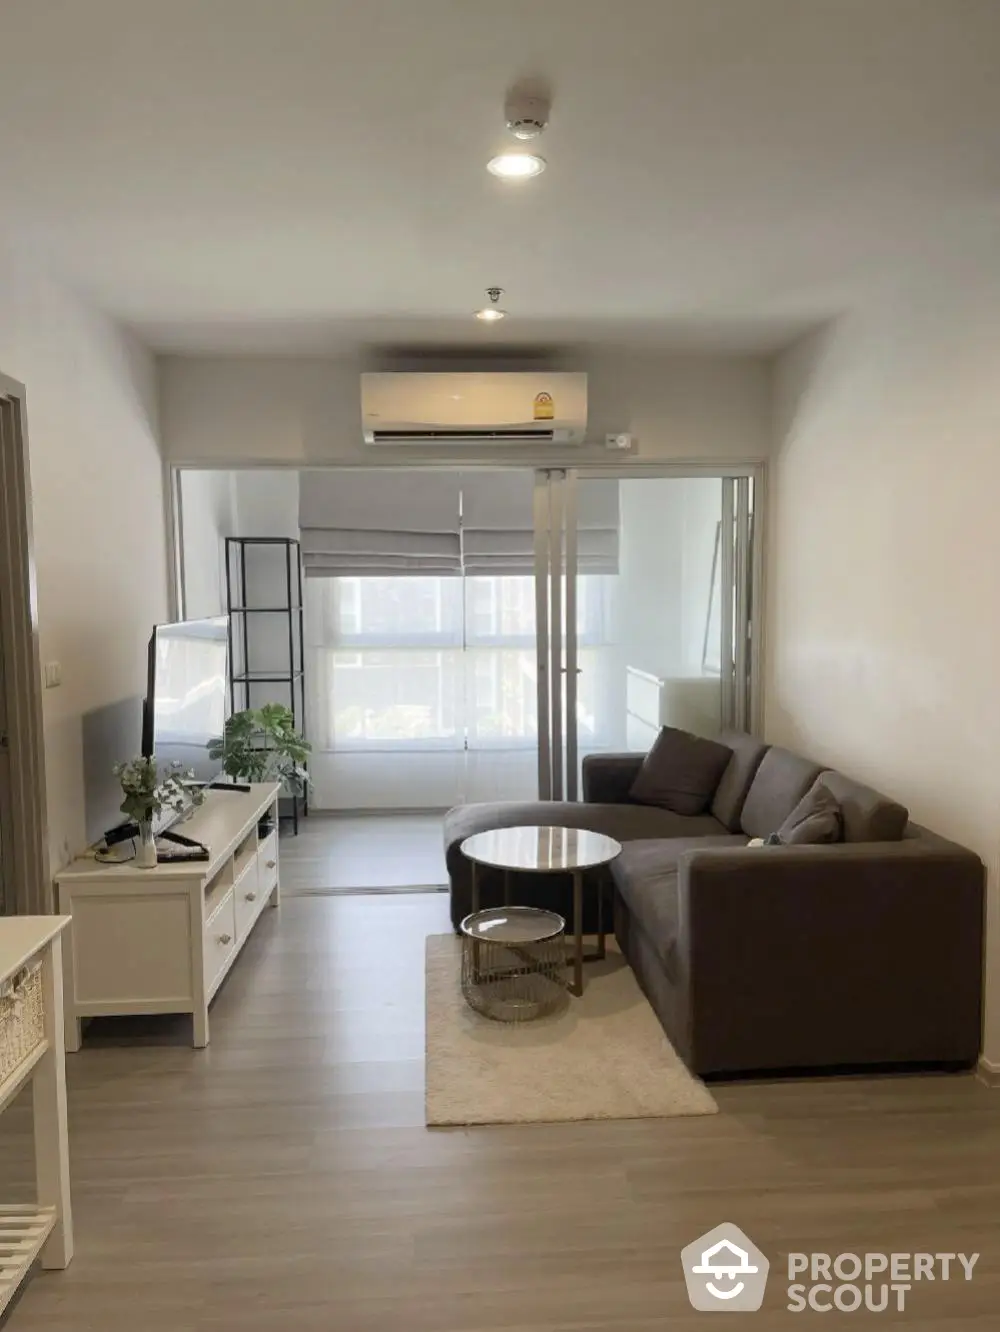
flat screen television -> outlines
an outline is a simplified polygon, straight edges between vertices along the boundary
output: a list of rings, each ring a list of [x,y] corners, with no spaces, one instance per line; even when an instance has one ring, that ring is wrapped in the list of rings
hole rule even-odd
[[[210,782],[221,773],[221,760],[210,760],[208,753],[209,742],[222,736],[228,712],[227,664],[228,660],[228,617],[222,616],[155,626],[149,645],[147,692],[144,711],[142,747],[143,756],[155,756],[162,765],[176,761],[194,772],[196,780]]]

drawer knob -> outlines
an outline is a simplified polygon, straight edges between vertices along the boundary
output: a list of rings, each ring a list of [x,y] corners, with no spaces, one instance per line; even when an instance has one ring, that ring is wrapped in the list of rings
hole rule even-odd
[[[256,893],[252,891],[248,891],[245,896],[247,902],[253,902],[256,898]]]
[[[268,860],[266,863],[266,867],[269,869],[273,869],[276,868],[276,860]]]
[[[218,937],[218,943],[223,946],[227,946],[232,941],[232,937],[229,933],[224,933]]]

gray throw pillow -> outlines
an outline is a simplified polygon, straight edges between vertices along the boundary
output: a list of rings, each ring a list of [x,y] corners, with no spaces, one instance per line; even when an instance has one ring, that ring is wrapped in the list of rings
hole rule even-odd
[[[630,791],[630,798],[639,803],[656,806],[684,815],[699,815],[707,809],[732,755],[729,747],[675,728],[664,727],[647,755]]]
[[[843,822],[839,803],[822,781],[818,779],[788,815],[775,834],[777,841],[783,845],[825,844],[841,841],[843,836]]]

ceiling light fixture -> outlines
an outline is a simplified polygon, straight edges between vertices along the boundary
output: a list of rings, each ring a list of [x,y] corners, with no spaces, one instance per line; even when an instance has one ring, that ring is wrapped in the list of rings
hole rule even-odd
[[[487,170],[493,175],[503,180],[511,181],[529,179],[540,175],[546,168],[545,159],[535,154],[519,152],[510,152],[495,156],[487,164]]]
[[[498,303],[504,289],[495,286],[485,289],[490,305],[475,311],[475,317],[484,322],[496,322],[503,319],[506,315],[505,311],[499,307]]]

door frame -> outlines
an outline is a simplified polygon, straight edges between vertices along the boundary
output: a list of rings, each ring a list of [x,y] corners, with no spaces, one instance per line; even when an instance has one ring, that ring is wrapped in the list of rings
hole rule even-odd
[[[48,851],[44,743],[36,579],[33,536],[26,393],[23,385],[0,374],[0,401],[3,407],[0,443],[0,635],[4,657],[10,779],[10,880],[13,885],[13,906],[16,914],[46,914],[54,910]]]
[[[746,661],[749,672],[749,706],[745,723],[752,733],[761,737],[764,723],[763,686],[768,511],[767,496],[768,463],[764,458],[641,462],[634,459],[604,462],[594,457],[555,461],[536,449],[528,449],[517,459],[483,449],[472,457],[461,451],[436,457],[423,456],[412,460],[330,461],[240,460],[226,459],[169,461],[165,462],[165,504],[169,554],[169,596],[177,618],[184,618],[184,553],[181,473],[185,471],[220,471],[237,472],[263,470],[319,471],[396,470],[410,467],[431,470],[512,470],[532,472],[536,479],[534,516],[536,568],[549,556],[551,536],[547,528],[553,518],[539,498],[538,474],[573,473],[577,479],[605,478],[622,480],[686,478],[748,479],[753,485],[753,524],[749,535],[752,564],[750,583],[752,636]],[[554,757],[551,751],[551,680],[555,678],[557,645],[551,643],[548,620],[548,597],[543,597],[536,578],[536,627],[545,626],[548,643],[545,666],[549,674],[550,688],[538,697],[538,762],[540,790],[545,766],[551,773]],[[576,691],[571,685],[566,713]],[[569,747],[575,750],[575,735]]]

